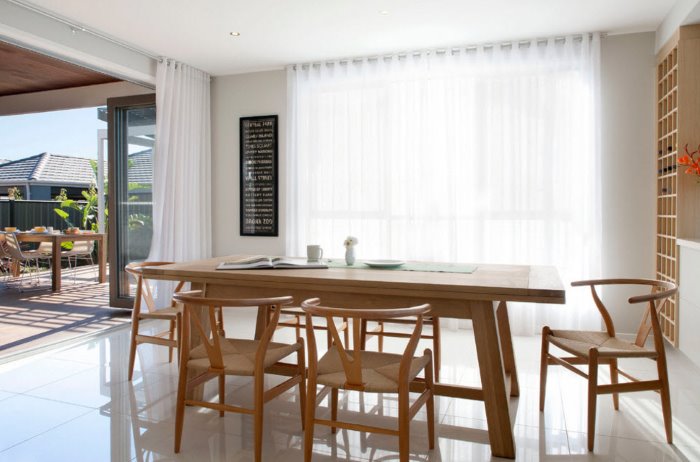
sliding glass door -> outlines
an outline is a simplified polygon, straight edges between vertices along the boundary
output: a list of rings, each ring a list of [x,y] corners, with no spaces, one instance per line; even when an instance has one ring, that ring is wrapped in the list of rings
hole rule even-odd
[[[155,94],[108,99],[109,175],[108,193],[109,197],[109,205],[110,297],[110,305],[132,307],[134,289],[133,283],[123,269],[129,262],[145,260],[148,256],[152,237],[152,207],[153,151],[156,119]]]

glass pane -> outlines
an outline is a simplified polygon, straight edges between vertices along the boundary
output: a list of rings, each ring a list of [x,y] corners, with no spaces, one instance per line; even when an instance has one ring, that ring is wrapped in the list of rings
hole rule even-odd
[[[152,237],[152,190],[153,168],[152,158],[155,135],[156,109],[152,106],[121,109],[117,119],[125,125],[117,130],[122,134],[120,146],[117,151],[119,170],[117,191],[119,239],[118,252],[118,268],[123,269],[129,262],[145,260],[148,256]],[[133,289],[128,282],[129,278],[118,278],[125,282],[119,290],[120,297],[133,297]]]

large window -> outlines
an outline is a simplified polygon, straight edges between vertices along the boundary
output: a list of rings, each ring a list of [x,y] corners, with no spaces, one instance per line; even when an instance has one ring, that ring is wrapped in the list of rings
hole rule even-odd
[[[565,279],[596,275],[599,263],[597,104],[598,37],[588,36],[491,47],[290,67],[290,113],[287,220],[287,253],[303,256],[306,244],[321,244],[329,256],[342,256],[342,240],[349,234],[359,237],[358,258],[394,258],[419,260],[557,265]],[[540,323],[531,308],[526,308],[520,331],[534,331]]]

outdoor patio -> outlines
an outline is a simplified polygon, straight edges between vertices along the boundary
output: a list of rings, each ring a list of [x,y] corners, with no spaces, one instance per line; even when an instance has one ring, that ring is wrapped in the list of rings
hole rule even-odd
[[[109,307],[109,285],[96,283],[96,265],[79,266],[74,282],[72,270],[63,272],[63,289],[59,292],[51,292],[50,273],[44,270],[39,279],[39,287],[28,287],[22,292],[13,284],[0,283],[0,361],[16,354],[32,351],[61,342],[66,342],[130,323],[130,310]]]

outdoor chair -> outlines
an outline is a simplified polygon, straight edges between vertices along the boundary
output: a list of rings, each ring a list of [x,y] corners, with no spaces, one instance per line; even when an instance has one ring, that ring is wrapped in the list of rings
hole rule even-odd
[[[554,330],[547,326],[543,327],[542,338],[540,387],[540,411],[544,411],[548,365],[560,365],[588,380],[588,450],[593,452],[595,433],[597,394],[612,394],[614,410],[619,410],[619,393],[652,390],[659,391],[667,441],[672,444],[672,420],[666,357],[663,337],[659,321],[659,311],[663,309],[668,299],[678,291],[676,285],[667,281],[640,279],[605,279],[573,282],[572,286],[590,286],[593,299],[603,319],[606,328],[604,332],[591,331]],[[651,287],[651,293],[630,297],[629,304],[649,303],[633,343],[617,337],[611,316],[598,295],[595,287],[611,285],[642,285]],[[658,376],[657,380],[640,380],[618,368],[618,359],[650,359],[656,361]],[[598,366],[606,364],[610,367],[611,384],[598,384]],[[565,357],[557,357],[549,352],[550,343],[573,356]],[[646,348],[645,344],[650,332],[653,332],[653,348]],[[619,375],[627,378],[630,382],[618,383]],[[588,374],[577,367],[579,365],[588,365]]]
[[[70,250],[61,250],[61,259],[66,258],[68,263],[68,268],[72,269],[73,283],[76,283],[77,271],[78,266],[77,263],[78,259],[89,261],[95,278],[97,278],[97,268],[94,263],[93,254],[95,241],[76,241]],[[41,253],[51,256],[53,252],[52,242],[41,242],[36,250]],[[74,265],[71,264],[71,258],[74,262]]]
[[[422,406],[426,404],[429,448],[433,449],[435,444],[432,352],[427,348],[419,358],[414,356],[422,331],[424,315],[430,311],[430,305],[424,305],[406,308],[382,309],[354,309],[322,307],[318,298],[302,302],[302,308],[306,313],[306,323],[309,358],[304,444],[304,461],[310,462],[312,458],[314,428],[316,424],[330,426],[333,434],[337,428],[394,435],[399,437],[399,461],[409,462],[410,422]],[[374,393],[387,393],[398,394],[398,430],[390,429],[363,424],[338,421],[338,389]],[[413,332],[402,355],[361,350],[361,324],[364,319],[390,320],[416,316]],[[324,317],[334,340],[333,346],[319,360],[313,330],[313,317]],[[334,322],[333,317],[348,318],[353,334],[352,347],[342,342]],[[331,420],[316,418],[316,407],[329,391],[331,395]],[[411,390],[420,392],[418,397],[409,407],[409,394]],[[317,394],[317,385],[323,386],[322,392]],[[416,378],[421,372],[425,373],[423,379]]]
[[[132,380],[137,346],[144,343],[166,346],[169,348],[169,362],[173,362],[173,348],[179,348],[181,335],[181,309],[173,300],[168,307],[157,307],[153,294],[153,290],[149,282],[143,275],[142,268],[171,264],[171,262],[142,262],[138,263],[131,263],[126,266],[125,271],[136,279],[136,289],[132,314],[132,323],[128,371],[128,380]],[[155,334],[147,335],[140,332],[141,321],[147,319],[169,321],[169,326],[168,330]],[[179,282],[175,289],[176,292],[182,289],[184,282]],[[145,302],[145,311],[141,302]]]
[[[24,291],[24,279],[29,272],[29,278],[33,280],[33,284],[39,286],[40,261],[46,261],[50,270],[51,266],[51,257],[34,250],[22,250],[19,242],[14,233],[5,233],[5,254],[12,260],[13,264],[19,265],[19,278],[18,287],[20,292]],[[34,271],[32,271],[32,263],[34,263]]]
[[[304,406],[307,392],[304,387],[305,369],[305,355],[303,338],[299,338],[292,344],[271,342],[279,319],[281,307],[292,303],[292,297],[263,298],[259,299],[220,299],[203,297],[200,290],[174,294],[173,299],[184,306],[178,389],[176,407],[175,438],[175,453],[179,452],[181,447],[185,410],[185,406],[199,406],[219,411],[221,417],[225,411],[254,415],[254,461],[262,461],[263,405],[294,386],[299,386],[301,424],[304,429]],[[225,337],[222,318],[216,315],[224,309],[238,309],[254,306],[269,311],[269,321],[259,338],[252,340]],[[253,378],[254,397],[252,409],[225,403],[225,375],[248,376]],[[218,404],[204,399],[187,398],[196,387],[214,378],[218,379]],[[265,374],[290,376],[284,382],[265,390]],[[291,355],[296,355],[296,364],[281,363],[281,360]],[[199,343],[195,345],[193,338],[198,339]]]

